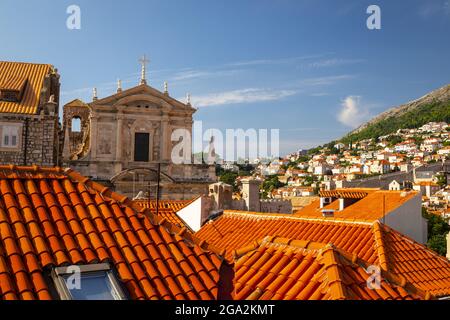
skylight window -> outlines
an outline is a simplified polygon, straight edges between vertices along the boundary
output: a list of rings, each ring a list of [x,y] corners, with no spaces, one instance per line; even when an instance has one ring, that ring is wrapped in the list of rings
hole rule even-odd
[[[120,284],[108,264],[104,263],[103,264],[83,265],[80,266],[76,265],[65,267],[59,267],[54,269],[52,276],[55,283],[55,286],[62,300],[122,300],[126,299],[125,293],[122,289]]]

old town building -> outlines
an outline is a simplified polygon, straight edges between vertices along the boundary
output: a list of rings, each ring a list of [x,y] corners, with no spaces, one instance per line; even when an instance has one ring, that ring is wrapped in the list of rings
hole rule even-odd
[[[58,111],[59,111],[59,76],[56,69],[48,64],[38,64],[0,61],[0,164],[31,165],[38,165],[53,166],[58,165],[60,150]]]
[[[214,166],[188,163],[176,164],[171,159],[172,148],[175,144],[171,138],[173,131],[184,128],[187,132],[192,133],[193,115],[196,110],[189,102],[183,103],[169,96],[166,82],[163,93],[148,85],[146,79],[145,58],[142,64],[141,80],[137,86],[124,90],[119,79],[116,93],[101,99],[97,97],[97,90],[94,88],[93,99],[90,103],[85,103],[80,100],[75,100],[65,105],[63,121],[64,133],[64,164],[98,181],[113,185],[115,190],[134,198],[141,190],[150,198],[156,198],[158,175],[160,171],[160,199],[189,199],[199,195],[208,193],[208,185],[216,180]],[[190,155],[191,144],[189,141],[189,150],[185,150]]]

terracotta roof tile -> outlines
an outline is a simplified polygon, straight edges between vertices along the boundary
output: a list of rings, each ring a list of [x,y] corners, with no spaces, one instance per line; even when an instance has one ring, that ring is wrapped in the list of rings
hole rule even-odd
[[[330,245],[316,244],[322,249],[311,249],[292,245],[293,242],[288,239],[273,238],[259,241],[257,246],[247,246],[247,252],[238,257],[235,266],[235,298],[253,300],[283,299],[306,300],[359,300],[424,299],[429,298],[424,292],[413,289],[397,281],[387,273],[382,273],[380,287],[372,289],[368,287],[367,282],[372,275],[367,270],[367,265],[360,260],[352,261],[348,254]],[[278,272],[284,267],[289,271],[283,273]]]
[[[28,167],[0,166],[0,299],[51,299],[49,285],[44,279],[49,267],[71,264],[86,264],[102,262],[112,262],[131,297],[136,299],[218,299],[218,285],[222,260],[209,245],[169,221],[156,216],[148,209],[138,206],[128,199],[92,182],[75,172],[68,170]]]
[[[450,296],[450,263],[445,259],[422,245],[392,229],[378,222],[371,223],[354,221],[341,221],[299,217],[294,215],[250,213],[245,212],[225,211],[225,213],[216,219],[204,225],[195,235],[220,249],[224,249],[226,258],[231,261],[236,253],[240,254],[241,248],[255,248],[255,242],[268,236],[285,238],[323,243],[331,243],[338,248],[369,264],[378,265],[383,270],[410,283],[418,289],[425,291],[434,296]],[[289,269],[289,273],[304,272]],[[286,269],[294,267],[287,264]],[[292,225],[286,229],[286,224]],[[274,280],[275,285],[278,280]]]

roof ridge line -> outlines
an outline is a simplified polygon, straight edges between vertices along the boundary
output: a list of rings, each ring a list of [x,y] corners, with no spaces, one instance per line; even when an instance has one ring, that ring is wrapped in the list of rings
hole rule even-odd
[[[339,258],[338,254],[341,254],[334,245],[330,243],[331,244],[327,244],[325,248],[319,250],[319,256],[322,261],[324,265],[327,276],[328,285],[330,286],[330,293],[334,300],[344,300],[348,299],[347,291],[342,281],[343,277],[340,266]],[[335,288],[335,290],[332,289]]]
[[[331,219],[321,218],[303,217],[286,214],[270,213],[255,213],[257,212],[248,213],[237,210],[236,211],[232,210],[225,210],[221,216],[229,216],[227,217],[234,216],[245,217],[267,219],[288,219],[302,221],[308,221],[325,222],[346,224],[350,224],[371,226],[373,224],[373,220],[367,221],[360,220],[356,221],[355,219],[349,220],[351,219],[345,220]]]
[[[220,249],[195,236],[189,232],[185,232],[187,228],[181,228],[175,225],[166,219],[158,216],[152,212],[149,208],[144,208],[137,204],[133,203],[133,201],[126,196],[113,191],[109,188],[91,180],[88,178],[83,176],[78,172],[70,168],[66,168],[64,171],[70,179],[80,182],[111,199],[120,203],[121,204],[129,207],[135,211],[149,217],[150,221],[153,225],[159,225],[164,227],[173,234],[177,234],[184,239],[200,247],[201,249],[210,251],[220,257],[224,261],[226,261],[225,257],[225,249]]]
[[[303,240],[291,238],[287,238],[275,236],[266,236],[266,237],[251,242],[250,244],[234,250],[232,250],[233,256],[234,259],[238,259],[244,255],[259,248],[260,247],[266,245],[274,245],[280,247],[291,248],[295,250],[303,250],[314,251],[319,252],[321,249],[330,244],[307,240]]]
[[[379,221],[375,221],[373,224],[373,228],[374,238],[376,245],[376,250],[379,258],[379,262],[381,269],[385,271],[389,271],[389,267],[383,236],[383,231],[381,227],[381,223]]]

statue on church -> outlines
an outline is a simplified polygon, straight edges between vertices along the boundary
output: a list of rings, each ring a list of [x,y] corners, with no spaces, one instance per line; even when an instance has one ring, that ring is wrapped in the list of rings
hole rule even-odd
[[[208,153],[207,160],[207,164],[210,164],[208,165],[214,164],[216,160],[216,156],[214,142],[214,136],[211,136],[209,143]]]

